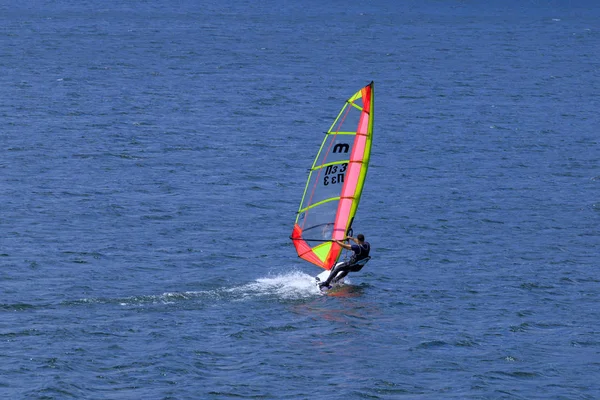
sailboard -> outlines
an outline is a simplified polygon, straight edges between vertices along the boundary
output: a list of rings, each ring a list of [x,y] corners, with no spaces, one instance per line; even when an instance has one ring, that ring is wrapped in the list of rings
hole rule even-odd
[[[360,200],[368,169],[372,142],[374,106],[374,83],[371,82],[348,99],[326,133],[310,170],[291,236],[296,251],[299,257],[328,271],[336,264],[343,250],[334,240],[343,240],[351,231],[352,225]]]

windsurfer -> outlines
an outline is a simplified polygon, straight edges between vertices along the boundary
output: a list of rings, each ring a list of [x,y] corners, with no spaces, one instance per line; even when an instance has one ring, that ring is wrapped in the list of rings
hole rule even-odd
[[[363,234],[359,234],[356,238],[350,237],[346,237],[344,241],[334,240],[340,246],[347,250],[351,250],[354,252],[349,261],[340,264],[333,268],[329,276],[326,281],[319,283],[319,287],[328,287],[331,282],[334,278],[338,281],[346,276],[350,272],[357,272],[361,270],[365,263],[360,263],[358,262],[369,257],[370,248],[370,244],[366,242]],[[354,244],[343,243],[348,240],[355,242]]]

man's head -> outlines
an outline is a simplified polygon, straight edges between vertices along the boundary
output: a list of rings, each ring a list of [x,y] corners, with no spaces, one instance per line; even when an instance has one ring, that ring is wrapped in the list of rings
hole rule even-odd
[[[362,243],[362,241],[363,243],[365,239],[363,234],[358,234],[357,236],[357,240]]]

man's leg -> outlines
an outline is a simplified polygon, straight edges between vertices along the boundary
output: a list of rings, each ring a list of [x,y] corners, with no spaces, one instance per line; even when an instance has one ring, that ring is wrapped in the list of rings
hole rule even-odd
[[[340,271],[345,271],[345,268],[348,267],[347,263],[343,263],[338,266],[333,268],[327,280],[320,284],[320,286],[329,286],[330,283],[334,278]],[[348,273],[347,271],[346,274]]]
[[[336,283],[337,282],[344,278],[350,272],[351,272],[349,268],[347,268],[338,273],[337,276],[336,275],[334,279]]]

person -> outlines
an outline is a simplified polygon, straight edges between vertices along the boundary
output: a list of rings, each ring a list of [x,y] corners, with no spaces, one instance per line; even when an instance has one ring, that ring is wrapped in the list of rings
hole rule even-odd
[[[348,244],[338,240],[333,240],[346,250],[351,250],[354,252],[349,261],[343,263],[333,268],[329,276],[326,281],[319,283],[319,288],[328,287],[334,278],[338,281],[346,276],[350,272],[357,272],[361,270],[364,265],[363,263],[356,265],[356,263],[369,257],[370,248],[370,244],[366,242],[363,234],[359,234],[356,238],[350,237],[346,237],[343,241],[350,240],[355,241],[355,244]]]

